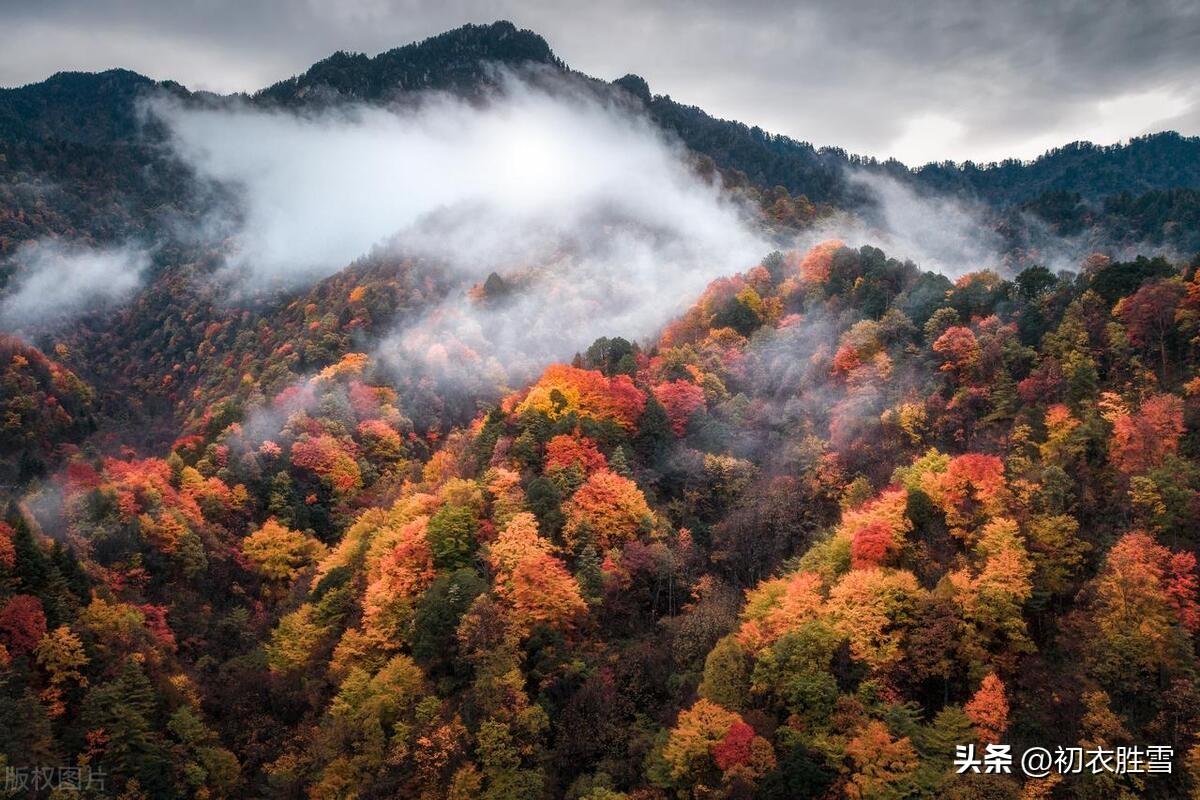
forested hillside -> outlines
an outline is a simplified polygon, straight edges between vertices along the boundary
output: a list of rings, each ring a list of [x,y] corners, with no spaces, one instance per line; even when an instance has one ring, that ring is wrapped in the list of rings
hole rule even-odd
[[[153,242],[153,253],[131,294],[66,318],[37,318],[0,337],[0,770],[69,766],[99,782],[69,796],[141,798],[357,798],[641,800],[720,798],[1172,799],[1200,796],[1200,266],[1198,141],[1164,133],[1119,147],[1067,146],[1029,164],[903,167],[816,149],[682,106],[629,75],[610,85],[568,72],[540,36],[499,23],[462,29],[373,57],[339,54],[249,98],[219,98],[123,72],[63,75],[0,95],[0,297],[24,285],[33,255],[58,242]],[[644,233],[617,214],[590,216],[546,260],[470,277],[457,239],[435,254],[388,243],[299,284],[238,283],[229,266],[240,245],[231,222],[209,216],[235,189],[201,177],[168,147],[170,133],[142,103],[165,92],[185,107],[315,116],[348,102],[409,106],[433,88],[483,103],[500,63],[648,118],[684,165],[679,176],[767,246],[748,263],[721,264],[720,276],[645,337],[627,316],[572,358],[507,365],[480,338],[535,324],[580,326],[591,320],[534,317],[518,300],[565,304],[585,250]],[[870,245],[798,244],[871,204],[853,171],[891,175],[915,194],[983,204],[980,232],[1006,243],[993,268],[958,263],[953,277]],[[1041,776],[956,770],[956,747],[1002,744],[1107,753],[1130,747],[1171,747],[1171,771],[1099,769]],[[601,293],[668,294],[650,280],[680,248],[659,247],[640,288],[599,260]],[[1038,262],[1034,234],[1097,251],[1056,272]],[[396,337],[427,324],[418,352],[396,347]],[[9,784],[11,797],[64,796]]]
[[[952,745],[971,741],[1084,745],[1150,742],[1176,747],[1179,769],[1170,776],[1105,775],[1068,779],[1061,796],[1178,797],[1193,784],[1187,754],[1195,743],[1196,515],[1200,475],[1195,453],[1197,285],[1189,265],[1092,261],[1074,278],[1031,267],[1010,281],[982,272],[952,282],[869,248],[854,251],[832,241],[807,253],[774,254],[753,270],[718,281],[649,348],[607,338],[446,436],[423,435],[399,394],[346,339],[381,288],[369,271],[325,288],[321,305],[351,313],[325,330],[326,352],[259,328],[256,359],[243,356],[238,387],[219,388],[170,450],[156,455],[75,450],[44,492],[8,510],[3,631],[8,763],[52,759],[104,764],[132,796],[429,797],[881,796],[1018,797],[1055,787],[999,775],[955,776]],[[294,384],[282,369],[299,358],[329,366]],[[36,365],[13,353],[9,382]]]

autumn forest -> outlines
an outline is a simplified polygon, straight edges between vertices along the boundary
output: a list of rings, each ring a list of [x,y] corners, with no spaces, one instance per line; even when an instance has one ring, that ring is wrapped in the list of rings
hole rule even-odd
[[[1200,798],[1200,258],[1200,141],[1165,133],[1110,148],[1074,144],[1030,162],[909,169],[773,136],[655,95],[636,75],[608,84],[568,71],[539,36],[502,23],[468,27],[372,58],[340,54],[251,97],[221,98],[126,72],[69,73],[0,94],[0,521],[0,768],[10,797],[667,800],[671,798],[1025,799]],[[406,239],[329,254],[327,269],[299,265],[323,244],[249,234],[277,224],[255,191],[220,175],[222,154],[188,140],[215,113],[233,125],[299,125],[277,147],[375,119],[330,117],[347,98],[376,110],[428,91],[452,97],[433,109],[466,127],[498,91],[522,109],[640,131],[622,192],[638,194],[637,172],[684,186],[658,209],[612,201],[606,178],[562,201],[592,206],[542,246],[543,208],[479,227],[489,212],[467,203],[469,225],[440,197]],[[959,746],[1094,750],[1171,747],[1171,770],[962,770]],[[966,208],[989,252],[914,248],[887,224],[887,191]],[[99,276],[83,300],[35,282],[56,262]],[[91,774],[91,788],[36,787],[26,769],[48,766]],[[522,247],[496,264],[477,254],[495,229]]]

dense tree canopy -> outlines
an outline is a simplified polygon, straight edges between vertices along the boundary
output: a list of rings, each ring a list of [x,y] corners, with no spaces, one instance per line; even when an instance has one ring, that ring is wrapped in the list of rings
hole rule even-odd
[[[62,502],[11,505],[0,531],[0,656],[4,706],[24,735],[2,745],[10,764],[55,750],[110,767],[114,784],[133,796],[699,797],[825,797],[1044,796],[1041,782],[956,775],[950,763],[958,743],[1168,742],[1181,759],[1171,776],[1068,778],[1054,786],[1066,797],[1094,797],[1125,781],[1138,796],[1179,797],[1196,779],[1183,760],[1200,731],[1194,708],[1200,576],[1196,569],[1198,491],[1194,274],[1149,272],[1114,296],[1103,266],[1064,276],[974,274],[929,295],[930,277],[877,251],[833,242],[717,282],[653,344],[608,339],[475,414],[428,406],[430,387],[389,383],[369,358],[336,341],[317,372],[222,398],[202,392],[166,457],[69,447],[48,486]],[[8,396],[48,391],[91,403],[88,387],[34,351],[12,346],[9,371],[34,370]],[[66,441],[82,432],[67,423],[38,435]],[[1027,339],[1022,320],[1037,312],[1041,338]],[[444,415],[423,436],[409,420]],[[906,312],[922,294],[921,324]]]
[[[210,199],[137,122],[136,101],[154,82],[115,71],[0,91],[0,258],[40,235],[166,240],[143,290],[127,303],[28,340],[0,335],[0,767],[60,764],[104,769],[110,796],[126,798],[637,798],[1182,798],[1200,793],[1200,572],[1200,287],[1195,262],[1133,253],[1141,243],[1182,252],[1199,243],[1195,141],[1164,133],[1112,148],[1073,144],[1028,164],[903,166],[862,160],[712,118],[623,77],[612,102],[639,102],[655,123],[683,139],[698,174],[738,198],[755,224],[785,250],[717,280],[653,338],[615,329],[565,363],[539,364],[511,381],[481,369],[466,388],[371,357],[384,336],[456,288],[447,265],[382,249],[315,285],[228,299],[213,292],[214,254],[168,236],[179,220],[202,216]],[[1007,260],[952,277],[836,240],[787,251],[796,229],[863,200],[846,180],[846,165],[985,200]],[[540,37],[506,24],[471,27],[372,58],[341,53],[245,102],[271,107],[387,99],[398,86],[474,94],[496,77],[492,63],[563,68]],[[956,745],[1097,747],[1162,744],[1175,748],[1171,774],[1051,776],[955,773]],[[1035,233],[1047,229],[1104,247],[1066,272],[1042,267]],[[494,273],[470,295],[477,303],[501,302],[518,284]],[[447,363],[470,348],[438,341]],[[4,262],[0,293],[19,275]]]

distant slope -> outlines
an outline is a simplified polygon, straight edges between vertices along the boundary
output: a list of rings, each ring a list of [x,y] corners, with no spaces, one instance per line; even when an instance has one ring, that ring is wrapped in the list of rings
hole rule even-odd
[[[1132,139],[1128,144],[1103,146],[1085,142],[1075,142],[1050,151],[1030,163],[1012,160],[989,166],[942,164],[930,164],[915,171],[919,183],[936,190],[969,191],[997,205],[1023,202],[1049,191],[1073,192],[1092,199],[1119,193],[1137,194],[1181,188],[1200,188],[1200,137],[1185,137],[1175,132],[1165,132]]]
[[[1133,139],[1128,144],[1104,146],[1079,141],[1051,151],[1030,162],[1011,160],[989,165],[942,163],[911,169],[897,161],[858,156],[835,147],[819,147],[737,122],[714,118],[695,106],[685,106],[663,95],[651,97],[647,88],[643,96],[654,119],[664,128],[675,133],[690,149],[709,156],[723,167],[743,171],[752,181],[767,186],[781,185],[793,193],[803,193],[813,201],[840,203],[851,199],[845,178],[848,169],[864,169],[907,179],[926,189],[974,196],[997,207],[1026,202],[1049,190],[1071,192],[1092,200],[1123,192],[1136,194],[1178,188],[1200,188],[1200,137],[1185,137],[1171,131]],[[646,83],[634,75],[617,81],[640,95]]]
[[[159,83],[128,70],[111,70],[101,73],[59,73],[41,83],[0,91],[0,260],[23,241],[51,234],[85,239],[108,240],[147,233],[158,219],[195,212],[190,174],[178,163],[163,157],[154,130],[146,131],[138,115],[137,99],[150,91],[167,91],[186,97],[187,91],[175,83]],[[0,268],[0,288],[8,279]]]

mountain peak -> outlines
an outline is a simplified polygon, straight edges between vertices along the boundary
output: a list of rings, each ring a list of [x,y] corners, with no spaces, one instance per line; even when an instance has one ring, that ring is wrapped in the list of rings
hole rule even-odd
[[[160,85],[150,78],[126,69],[110,69],[102,72],[60,71],[43,81],[9,89],[0,89],[0,140],[25,141],[41,141],[62,140],[91,144],[132,137],[138,129],[134,101],[142,93]]]
[[[646,80],[640,76],[630,73],[612,82],[623,88],[630,93],[642,100],[642,102],[648,105],[652,100],[651,92],[648,84]]]
[[[258,97],[288,105],[325,94],[342,99],[379,100],[398,92],[426,89],[443,89],[469,92],[487,81],[487,64],[515,66],[532,63],[564,69],[565,65],[557,58],[544,38],[532,31],[518,28],[511,22],[502,20],[487,24],[470,24],[417,42],[392,49],[371,57],[364,54],[340,51],[317,63],[302,74],[278,83],[260,92]]]

